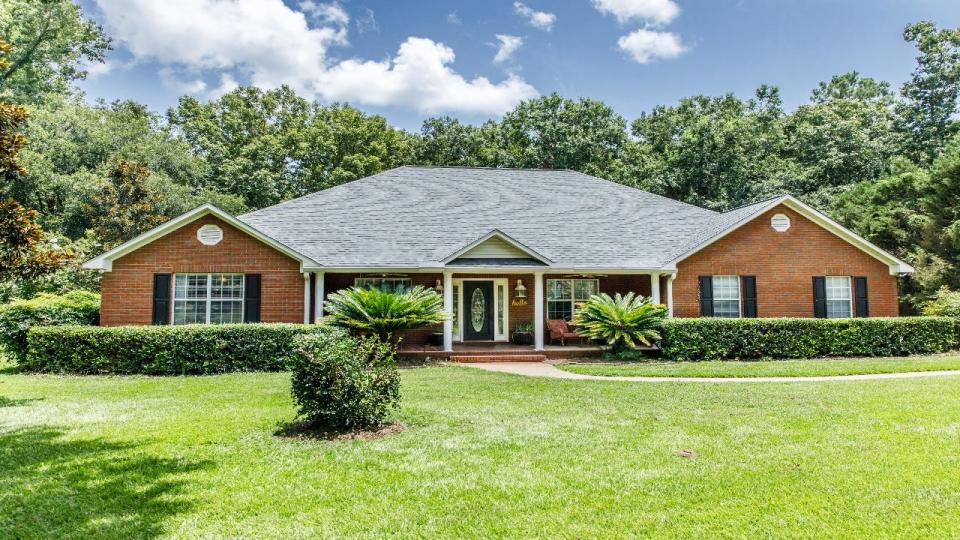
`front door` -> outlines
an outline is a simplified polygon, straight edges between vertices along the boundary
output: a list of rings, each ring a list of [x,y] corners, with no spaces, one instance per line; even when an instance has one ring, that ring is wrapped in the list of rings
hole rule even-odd
[[[493,317],[493,281],[475,281],[463,280],[463,310],[464,340],[473,341],[486,340],[490,341],[494,340]]]

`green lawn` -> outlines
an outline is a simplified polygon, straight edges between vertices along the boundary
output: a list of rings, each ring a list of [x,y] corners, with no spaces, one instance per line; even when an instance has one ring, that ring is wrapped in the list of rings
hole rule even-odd
[[[617,363],[608,363],[558,364],[558,368],[571,372],[590,375],[609,376],[686,377],[761,377],[773,376],[784,377],[895,373],[921,371],[960,370],[960,356],[955,354],[898,358],[858,358],[798,360],[747,361],[660,362],[652,361]]]
[[[191,378],[0,376],[0,538],[260,537],[615,537],[622,536],[713,537],[949,537],[960,531],[960,377],[854,382],[756,384],[640,383],[525,378],[460,367],[430,367],[403,372],[404,404],[396,418],[407,426],[404,432],[377,440],[332,441],[279,438],[273,432],[293,416],[288,374],[241,374]],[[695,458],[678,456],[691,449]]]

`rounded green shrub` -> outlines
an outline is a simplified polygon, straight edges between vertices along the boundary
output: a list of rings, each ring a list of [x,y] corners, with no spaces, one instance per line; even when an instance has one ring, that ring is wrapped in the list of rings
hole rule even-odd
[[[25,359],[27,351],[27,336],[30,329],[36,327],[64,325],[95,325],[99,323],[100,295],[89,291],[76,290],[62,295],[41,294],[29,299],[16,300],[0,306],[0,345],[20,362]]]
[[[389,412],[398,405],[400,397],[400,380],[395,360],[395,349],[388,343],[376,337],[357,337],[340,328],[319,334],[302,336],[295,339],[292,369],[292,394],[297,405],[299,417],[307,422],[334,428],[370,428],[383,424]]]

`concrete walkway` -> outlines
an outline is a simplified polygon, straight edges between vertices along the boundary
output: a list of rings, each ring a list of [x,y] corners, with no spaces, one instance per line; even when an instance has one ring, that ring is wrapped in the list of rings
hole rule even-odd
[[[919,378],[952,375],[960,375],[960,370],[851,375],[823,376],[773,377],[677,377],[625,376],[605,376],[578,374],[558,369],[552,364],[541,362],[500,362],[498,363],[463,363],[458,365],[495,372],[527,376],[564,379],[642,382],[702,382],[725,383],[756,382],[808,382],[831,381],[852,381]]]

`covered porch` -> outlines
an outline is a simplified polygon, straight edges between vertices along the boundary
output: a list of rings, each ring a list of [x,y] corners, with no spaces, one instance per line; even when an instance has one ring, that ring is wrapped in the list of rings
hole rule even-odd
[[[443,296],[444,308],[453,317],[442,325],[403,332],[402,353],[416,356],[449,357],[459,353],[475,354],[532,352],[565,355],[564,350],[576,355],[603,352],[597,347],[581,345],[578,340],[568,340],[563,347],[560,341],[551,342],[547,320],[570,320],[578,305],[596,293],[614,294],[632,292],[666,304],[672,309],[672,275],[652,272],[584,272],[502,265],[495,267],[445,268],[441,271],[393,270],[387,274],[375,271],[312,272],[305,276],[304,291],[305,299],[304,322],[313,323],[323,316],[323,300],[330,293],[357,285],[422,286],[433,288]]]

